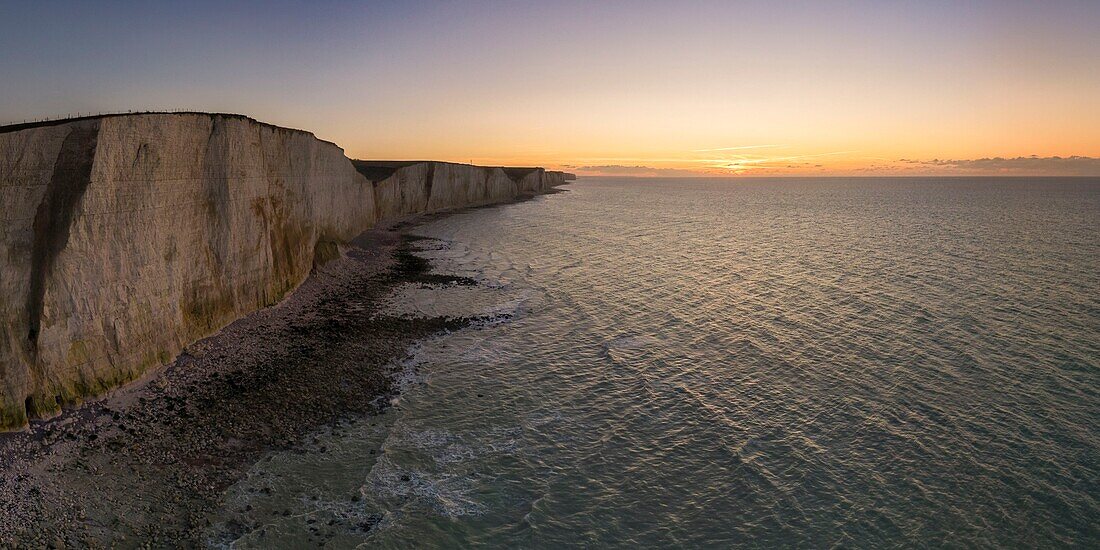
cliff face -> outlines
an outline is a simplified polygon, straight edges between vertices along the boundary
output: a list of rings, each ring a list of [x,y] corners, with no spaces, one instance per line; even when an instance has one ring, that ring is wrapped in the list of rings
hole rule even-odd
[[[376,218],[383,220],[401,217],[414,213],[439,211],[462,206],[489,204],[509,200],[518,196],[535,194],[565,183],[565,174],[537,168],[504,168],[424,161],[352,161],[360,173],[375,182]]]
[[[265,125],[244,117],[200,114],[144,114],[75,121],[0,133],[0,428],[19,427],[30,417],[45,416],[135,378],[153,366],[169,361],[187,344],[256,309],[274,303],[305,278],[315,263],[335,254],[339,244],[380,222],[418,213],[507,200],[524,193],[537,193],[564,182],[564,174],[533,169],[517,179],[503,169],[431,162],[409,163],[381,170],[356,169],[340,148],[304,132]]]

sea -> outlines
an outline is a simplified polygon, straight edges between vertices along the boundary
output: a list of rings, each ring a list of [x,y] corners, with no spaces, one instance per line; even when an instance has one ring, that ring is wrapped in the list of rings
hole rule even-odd
[[[477,285],[405,286],[390,299],[397,314],[478,316],[477,324],[421,342],[393,372],[397,390],[386,413],[323,429],[304,448],[269,455],[226,494],[227,525],[254,525],[229,546],[363,548],[447,547],[570,548],[1100,547],[1100,178],[837,178],[683,179],[581,178],[560,192],[513,204],[467,210],[412,226],[418,250],[441,273],[473,278]]]

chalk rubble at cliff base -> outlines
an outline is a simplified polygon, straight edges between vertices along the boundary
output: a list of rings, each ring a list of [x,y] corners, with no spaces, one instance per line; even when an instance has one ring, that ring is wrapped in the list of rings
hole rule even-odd
[[[408,284],[468,284],[460,279],[430,273],[427,263],[403,261],[413,244],[392,231],[373,230],[352,241],[344,255],[320,267],[286,300],[236,320],[217,334],[194,343],[169,366],[66,415],[20,432],[0,434],[0,547],[125,547],[142,545],[204,546],[210,543],[211,527],[229,514],[223,492],[271,450],[309,450],[309,435],[319,429],[339,431],[344,419],[380,418],[388,410],[392,368],[397,370],[418,339],[467,325],[472,319],[447,317],[411,317],[388,311],[387,305],[399,288]],[[345,531],[365,534],[370,525],[340,525]],[[230,531],[260,529],[262,525],[225,525]]]

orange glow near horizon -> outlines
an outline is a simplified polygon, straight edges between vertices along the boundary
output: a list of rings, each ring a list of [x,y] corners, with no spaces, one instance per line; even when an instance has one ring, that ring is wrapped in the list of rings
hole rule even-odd
[[[793,94],[762,98],[744,95],[732,77],[712,83],[710,95],[654,90],[636,82],[630,93],[619,98],[610,90],[536,88],[550,91],[511,97],[494,97],[480,110],[454,112],[443,108],[431,113],[432,124],[404,125],[397,116],[384,123],[385,133],[364,133],[360,125],[333,129],[329,136],[359,158],[427,158],[495,165],[538,165],[590,175],[725,176],[941,174],[1100,175],[1100,71],[1077,78],[1031,85],[999,80],[945,93],[915,87],[915,81],[883,82],[872,95],[854,95],[841,80],[851,75],[823,76],[811,101]],[[1067,162],[1064,157],[1089,157]]]

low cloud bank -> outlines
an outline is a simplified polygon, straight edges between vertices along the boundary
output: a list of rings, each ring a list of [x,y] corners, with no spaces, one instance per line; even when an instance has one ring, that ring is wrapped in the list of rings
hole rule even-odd
[[[1027,157],[1004,158],[1000,157],[956,160],[942,159],[922,160],[902,159],[898,162],[908,166],[910,170],[937,173],[950,173],[996,175],[1039,175],[1062,176],[1100,176],[1100,157],[1075,156],[1063,157],[1057,156],[1045,157],[1031,156]]]
[[[691,177],[715,175],[704,171],[687,169],[665,168],[659,168],[647,166],[607,165],[589,165],[585,166],[565,166],[569,169],[586,176],[620,176],[643,177]]]

